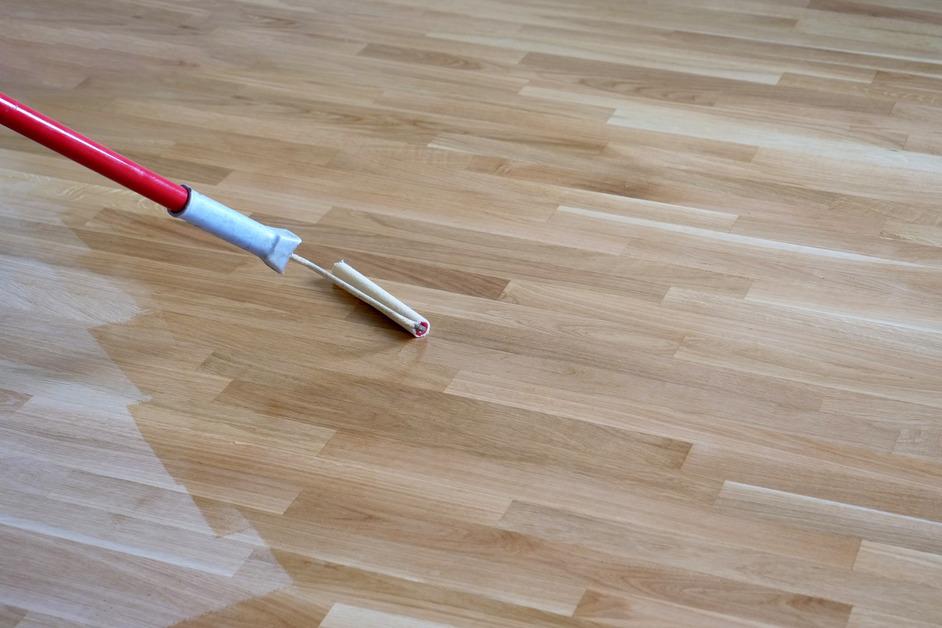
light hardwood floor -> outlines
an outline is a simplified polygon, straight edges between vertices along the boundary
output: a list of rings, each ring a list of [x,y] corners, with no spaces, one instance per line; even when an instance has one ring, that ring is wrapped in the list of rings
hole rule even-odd
[[[282,277],[103,179],[0,128],[0,626],[604,626],[787,626],[916,628],[942,624],[942,3],[935,0],[524,0],[32,0],[0,2],[0,88],[165,174],[305,238],[300,252],[326,264],[344,256],[431,318],[433,337],[419,341],[298,266]]]

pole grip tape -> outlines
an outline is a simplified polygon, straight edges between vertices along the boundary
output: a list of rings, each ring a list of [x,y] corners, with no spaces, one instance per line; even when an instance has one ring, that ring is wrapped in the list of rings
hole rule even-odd
[[[301,242],[300,238],[290,231],[265,225],[213,199],[186,186],[189,193],[187,203],[180,212],[170,212],[171,216],[181,219],[257,256],[276,272],[283,273],[291,255]]]

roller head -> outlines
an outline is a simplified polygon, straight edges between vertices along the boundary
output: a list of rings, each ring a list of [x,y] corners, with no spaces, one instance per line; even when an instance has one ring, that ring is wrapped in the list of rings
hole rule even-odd
[[[339,287],[381,311],[416,337],[424,337],[430,332],[429,321],[343,261],[334,264],[331,273],[293,252],[301,242],[300,237],[289,231],[265,225],[187,187],[189,194],[187,202],[182,210],[171,214],[258,256],[270,267],[279,272],[284,272],[287,262],[292,259],[331,280]]]
[[[416,337],[423,337],[428,335],[430,331],[430,325],[427,319],[416,312],[406,304],[399,300],[344,261],[342,260],[333,265],[331,272],[334,276],[377,301],[400,316],[392,319]],[[361,297],[357,293],[346,290],[359,298]],[[346,288],[341,284],[336,284],[342,288]]]

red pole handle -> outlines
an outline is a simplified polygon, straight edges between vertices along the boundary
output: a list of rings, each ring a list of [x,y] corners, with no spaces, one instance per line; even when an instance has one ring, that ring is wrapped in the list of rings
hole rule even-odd
[[[184,187],[171,181],[102,145],[95,142],[60,123],[0,92],[0,124],[5,126],[118,183],[165,207],[172,212],[179,212],[187,204],[188,192]]]

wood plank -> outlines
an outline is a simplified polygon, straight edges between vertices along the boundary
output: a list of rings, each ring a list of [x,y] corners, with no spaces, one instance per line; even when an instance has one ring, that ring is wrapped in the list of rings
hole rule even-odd
[[[881,574],[897,580],[926,583],[932,586],[942,587],[942,555],[938,552],[928,552],[871,541],[865,541],[861,545],[854,567],[856,571]]]
[[[689,606],[713,613],[723,613],[748,620],[785,625],[809,623],[821,625],[844,625],[851,610],[849,606],[825,599],[815,599],[753,586],[746,564],[758,565],[766,561],[759,553],[732,549],[727,555],[726,548],[715,547],[705,550],[714,554],[708,558],[699,553],[704,549],[689,541],[675,546],[676,538],[658,531],[581,516],[556,509],[514,502],[501,522],[502,527],[553,541],[585,547],[595,551],[612,551],[615,564],[620,556],[628,558],[638,573],[638,581],[631,586],[626,583],[610,584],[605,588],[626,590],[635,595],[664,601],[681,606]],[[663,577],[673,576],[678,583],[677,590],[658,587],[659,572],[647,566],[653,559],[662,565]],[[714,577],[713,573],[740,574],[735,580]],[[693,590],[697,582],[711,593],[706,597],[699,597],[704,592]],[[686,580],[691,586],[688,591],[683,585]]]
[[[798,527],[835,533],[848,534],[872,541],[877,541],[937,553],[942,550],[942,525],[934,522],[818,499],[771,489],[730,482],[725,482],[716,502],[718,508],[727,513],[736,512],[748,516],[778,521]]]
[[[326,628],[354,628],[362,626],[388,626],[392,628],[405,628],[413,626],[417,628],[441,628],[446,625],[417,619],[413,617],[351,606],[344,604],[334,604],[319,626]]]
[[[666,628],[683,624],[702,626],[706,628],[725,626],[754,626],[758,624],[751,620],[724,614],[716,614],[711,612],[640,596],[618,595],[589,590],[580,602],[574,616],[594,621],[606,626],[630,627],[635,626],[649,626],[653,628]]]
[[[926,484],[889,477],[874,469],[851,469],[835,463],[821,463],[822,467],[829,469],[828,482],[820,483],[818,471],[802,465],[802,457],[784,454],[773,460],[741,452],[734,453],[717,448],[695,446],[685,461],[683,469],[691,474],[711,476],[751,485],[874,509],[942,523],[942,515],[938,508],[938,484]]]

